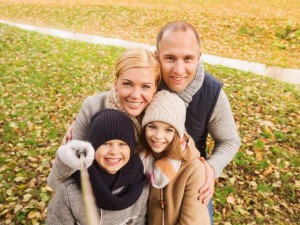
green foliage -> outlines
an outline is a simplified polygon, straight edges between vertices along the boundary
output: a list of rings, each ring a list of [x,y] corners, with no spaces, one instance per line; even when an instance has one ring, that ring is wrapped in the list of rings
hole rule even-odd
[[[1,37],[0,44],[1,48],[0,65],[1,86],[0,91],[1,96],[0,109],[1,124],[0,133],[1,138],[0,157],[0,220],[5,224],[35,224],[44,222],[46,215],[46,207],[52,195],[50,189],[46,187],[46,179],[50,170],[51,162],[69,123],[78,111],[82,101],[85,97],[94,93],[108,89],[113,80],[113,66],[116,59],[124,49],[114,47],[94,45],[78,42],[71,42],[32,33],[1,25],[0,30]]]
[[[255,145],[256,148],[259,149],[263,149],[264,147],[264,143],[260,140],[256,140]]]
[[[146,43],[155,44],[156,34],[165,23],[174,20],[185,20],[193,24],[200,33],[202,44],[202,51],[209,54],[218,55],[263,63],[276,66],[296,68],[300,68],[300,60],[294,60],[300,58],[300,44],[299,13],[297,9],[299,4],[297,0],[290,1],[284,5],[279,1],[258,1],[254,4],[248,0],[217,1],[213,0],[199,1],[192,0],[178,1],[136,1],[134,5],[130,0],[106,1],[92,1],[76,0],[76,4],[69,1],[52,0],[48,1],[38,1],[28,0],[24,1],[0,0],[0,10],[1,18],[17,22],[47,26],[74,31]]]
[[[124,49],[62,40],[19,30],[11,27],[0,25],[0,77],[0,92],[1,96],[0,105],[0,134],[1,138],[0,151],[0,220],[4,224],[43,224],[47,214],[46,208],[53,192],[46,186],[46,179],[49,174],[52,160],[68,125],[72,122],[74,116],[78,111],[84,98],[97,92],[109,89],[113,80],[113,66],[116,59]],[[296,224],[299,220],[299,177],[300,159],[298,151],[300,145],[299,112],[299,87],[256,75],[218,66],[205,65],[206,69],[222,81],[233,111],[240,133],[242,145],[234,160],[226,169],[223,175],[216,183],[214,201],[215,224],[223,224],[227,222],[234,224]]]
[[[232,224],[298,224],[299,218],[299,194],[296,190],[299,186],[299,177],[300,159],[298,150],[300,145],[299,138],[299,120],[300,116],[299,109],[299,87],[282,83],[266,78],[218,66],[205,65],[207,70],[219,78],[224,83],[224,89],[228,96],[234,113],[236,122],[239,128],[242,144],[232,163],[226,167],[223,176],[216,186],[214,199],[215,215],[215,224],[223,224],[226,220]],[[225,181],[223,177],[228,178],[233,185],[235,191],[228,195],[223,192]],[[287,213],[290,217],[286,217]]]
[[[247,163],[244,157],[244,153],[240,151],[240,152],[237,153],[234,159],[235,164],[238,166],[243,166]]]
[[[216,198],[217,198],[219,203],[223,205],[225,205],[227,202],[227,198],[230,194],[235,192],[236,191],[234,187],[232,185],[228,184],[226,186],[222,187],[222,189],[216,193]]]
[[[258,166],[260,170],[265,170],[269,165],[269,164],[266,159],[261,160],[259,163],[258,161]]]
[[[258,192],[272,192],[273,188],[272,189],[272,185],[264,183],[260,183],[262,184],[258,184],[258,189],[257,187]]]

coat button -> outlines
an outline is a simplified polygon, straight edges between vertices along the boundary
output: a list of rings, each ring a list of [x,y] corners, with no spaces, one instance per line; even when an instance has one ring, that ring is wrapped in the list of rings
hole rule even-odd
[[[129,224],[133,224],[133,219],[129,219],[126,224],[131,225]]]

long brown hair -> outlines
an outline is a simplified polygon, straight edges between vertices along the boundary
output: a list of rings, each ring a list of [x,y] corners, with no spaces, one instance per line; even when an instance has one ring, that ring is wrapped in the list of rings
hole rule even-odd
[[[164,148],[163,155],[164,157],[168,157],[176,160],[189,161],[191,157],[191,153],[190,152],[188,148],[185,150],[188,150],[188,151],[184,153],[182,150],[181,141],[180,137],[176,129],[174,135],[173,139],[166,148],[165,150]],[[152,153],[152,150],[148,143],[147,143],[145,135],[147,124],[142,130],[140,138],[140,142],[138,144],[138,151],[146,150],[148,152]]]

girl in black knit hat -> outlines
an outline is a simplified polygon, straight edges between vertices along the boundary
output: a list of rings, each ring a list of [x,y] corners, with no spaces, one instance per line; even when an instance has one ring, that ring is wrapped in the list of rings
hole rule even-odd
[[[138,155],[134,154],[134,150],[136,146],[135,134],[134,127],[131,120],[122,112],[112,109],[105,109],[94,115],[87,138],[88,142],[73,140],[59,148],[58,155],[63,163],[78,165],[77,159],[71,151],[79,151],[82,149],[88,149],[87,161],[94,157],[92,164],[88,166],[88,171],[94,196],[99,210],[100,219],[99,224],[145,224],[146,218],[148,191],[148,187],[143,171],[143,165]],[[60,185],[58,191],[49,203],[46,224],[86,224],[85,212],[82,199],[80,183],[80,172],[78,171]]]

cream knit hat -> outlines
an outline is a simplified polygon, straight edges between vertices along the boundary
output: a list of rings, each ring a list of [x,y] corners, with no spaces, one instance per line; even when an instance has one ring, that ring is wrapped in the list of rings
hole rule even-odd
[[[177,131],[180,137],[182,138],[184,134],[185,129],[185,125],[186,109],[184,102],[175,93],[171,93],[165,90],[163,90],[156,93],[149,105],[145,110],[145,114],[142,121],[142,127],[144,128],[149,122],[158,121],[167,123],[174,127]]]

